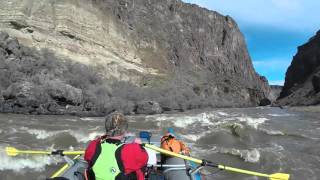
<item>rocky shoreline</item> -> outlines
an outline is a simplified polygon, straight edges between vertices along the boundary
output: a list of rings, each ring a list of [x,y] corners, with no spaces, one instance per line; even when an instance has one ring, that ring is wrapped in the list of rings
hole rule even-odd
[[[320,105],[315,105],[317,106],[293,106],[288,108],[289,110],[303,112],[307,112],[320,113]]]

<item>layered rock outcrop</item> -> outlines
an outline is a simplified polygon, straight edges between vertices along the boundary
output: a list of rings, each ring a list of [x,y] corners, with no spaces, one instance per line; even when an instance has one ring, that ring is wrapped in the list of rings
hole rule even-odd
[[[298,48],[298,53],[294,56],[293,60],[286,73],[285,83],[282,91],[278,100],[278,103],[282,105],[291,105],[295,106],[304,105],[314,105],[320,103],[320,95],[319,91],[320,83],[320,31],[318,31],[316,35],[310,39],[307,43],[303,45]]]
[[[255,72],[242,35],[234,20],[228,16],[223,16],[216,12],[201,8],[195,5],[186,4],[179,0],[166,0],[162,1],[152,0],[80,0],[74,1],[32,0],[9,0],[0,2],[0,29],[10,34],[11,39],[2,34],[0,53],[1,59],[7,67],[4,75],[8,76],[8,73],[17,74],[25,78],[0,83],[3,107],[11,106],[5,112],[16,112],[14,105],[20,92],[14,93],[10,89],[16,83],[37,89],[46,103],[37,100],[31,111],[43,113],[66,112],[70,109],[76,111],[108,113],[114,110],[122,110],[128,113],[136,111],[140,102],[152,102],[159,103],[161,110],[182,110],[205,107],[233,107],[254,106],[259,104],[260,100],[267,96],[270,90],[266,79],[260,76]],[[24,65],[28,65],[30,71],[15,72]],[[40,95],[34,93],[29,99]],[[39,67],[37,61],[45,65]],[[11,99],[5,95],[10,94]],[[27,106],[20,104],[21,108]]]

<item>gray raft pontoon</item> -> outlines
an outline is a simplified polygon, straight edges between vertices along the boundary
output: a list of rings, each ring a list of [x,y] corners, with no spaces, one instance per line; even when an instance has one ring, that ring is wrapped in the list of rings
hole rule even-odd
[[[199,173],[201,166],[196,167],[190,162],[179,158],[173,157],[167,157],[162,164],[160,158],[161,160],[160,154],[154,151],[147,149],[149,156],[148,167],[147,165],[148,172],[145,178],[147,180],[201,180],[201,177]],[[58,177],[65,178],[71,180],[84,180],[84,176],[82,174],[87,166],[86,162],[81,155],[73,160],[65,158],[69,165]],[[160,143],[160,137],[149,137],[145,138],[140,136],[144,144],[145,143],[153,144],[159,147]],[[130,137],[125,139],[124,143],[128,142],[132,142],[135,137]]]

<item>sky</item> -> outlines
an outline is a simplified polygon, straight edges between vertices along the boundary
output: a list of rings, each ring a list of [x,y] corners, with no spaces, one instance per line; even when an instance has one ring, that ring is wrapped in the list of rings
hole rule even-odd
[[[219,12],[224,15],[228,15],[235,19],[241,31],[244,35],[248,48],[251,57],[256,71],[261,75],[266,76],[270,84],[275,85],[283,85],[286,71],[291,62],[293,57],[297,52],[297,47],[306,43],[320,28],[320,13],[318,13],[320,6],[320,0],[182,0],[185,2],[197,4],[202,7]]]

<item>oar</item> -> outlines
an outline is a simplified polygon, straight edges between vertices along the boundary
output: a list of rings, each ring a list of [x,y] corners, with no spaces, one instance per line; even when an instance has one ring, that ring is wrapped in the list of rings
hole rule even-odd
[[[6,147],[6,149],[5,149],[8,156],[16,156],[20,154],[31,154],[48,155],[77,155],[82,154],[85,152],[83,151],[67,151],[59,150],[51,151],[33,150],[19,150],[13,147]]]
[[[54,178],[60,176],[64,171],[65,173],[65,171],[69,166],[70,168],[70,164],[68,163],[67,163],[62,167],[49,178]],[[75,160],[78,158],[79,158],[80,155],[77,155],[72,159]]]
[[[169,151],[163,149],[149,144],[143,144],[145,147],[159,152],[165,154],[176,157],[191,161],[195,162],[196,163],[201,164],[205,166],[209,166],[214,167],[219,169],[224,170],[245,174],[256,176],[265,177],[269,178],[271,180],[289,180],[290,175],[288,174],[281,173],[267,174],[251,171],[235,168],[217,164],[215,164],[205,160],[202,160],[187,156],[179,154]]]

